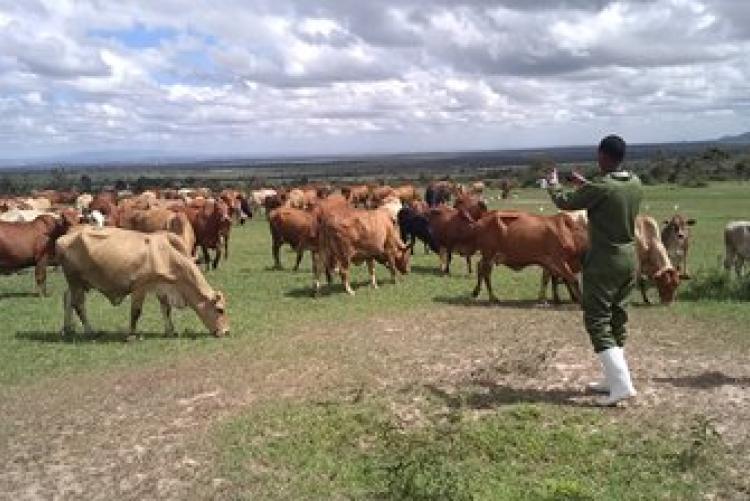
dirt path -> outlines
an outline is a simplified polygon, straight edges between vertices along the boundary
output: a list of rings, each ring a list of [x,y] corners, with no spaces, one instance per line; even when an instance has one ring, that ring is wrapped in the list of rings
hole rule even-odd
[[[148,368],[103,375],[88,375],[47,382],[4,394],[0,428],[0,492],[12,499],[138,499],[204,497],[221,490],[224,480],[210,477],[210,455],[205,432],[223,418],[270,399],[330,399],[377,396],[391,400],[394,414],[407,424],[424,420],[422,401],[426,397],[442,402],[437,413],[459,406],[479,413],[517,402],[549,402],[567,405],[590,405],[593,398],[580,390],[600,372],[581,327],[579,312],[569,309],[539,309],[521,303],[500,307],[448,307],[326,328],[321,325],[259,349],[252,348]],[[711,419],[740,462],[750,446],[750,371],[747,351],[718,336],[706,337],[708,326],[676,319],[664,310],[642,310],[635,315],[628,352],[640,397],[625,409],[604,411],[615,420],[666,420],[677,424],[701,413]]]

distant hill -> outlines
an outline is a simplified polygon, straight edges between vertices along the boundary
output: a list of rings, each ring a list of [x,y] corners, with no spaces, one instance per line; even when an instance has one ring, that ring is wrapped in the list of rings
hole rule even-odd
[[[719,139],[719,142],[723,143],[734,144],[750,144],[750,132],[746,132],[738,135],[728,136],[724,136]]]

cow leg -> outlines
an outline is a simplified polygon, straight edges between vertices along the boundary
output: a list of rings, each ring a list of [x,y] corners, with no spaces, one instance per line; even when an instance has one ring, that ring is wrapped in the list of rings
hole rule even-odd
[[[547,269],[543,269],[540,284],[540,288],[538,296],[538,301],[542,303],[547,303],[547,290],[549,283],[552,278],[550,273]]]
[[[40,297],[49,296],[46,287],[46,270],[48,262],[48,258],[44,256],[37,260],[35,268],[35,280],[36,284],[37,292]]]
[[[367,267],[370,278],[370,284],[372,288],[376,289],[379,287],[378,286],[375,274],[375,263],[373,259],[368,259],[366,265],[367,263]]]
[[[467,274],[470,275],[472,274],[472,264],[471,255],[468,255],[464,258],[466,259],[467,267]]]
[[[132,293],[131,298],[130,326],[129,333],[126,339],[128,341],[134,340],[136,336],[136,331],[137,323],[142,313],[142,309],[146,294],[145,291],[137,290]]]
[[[88,321],[85,306],[85,293],[83,289],[75,287],[68,290],[68,296],[66,299],[75,311],[79,318],[83,326],[85,335],[91,335],[93,331]],[[69,325],[72,327],[72,317]]]
[[[553,302],[558,305],[561,303],[559,291],[559,286],[561,281],[562,280],[556,277],[552,277],[552,286]],[[569,293],[571,298],[574,298],[573,293],[569,281],[562,281],[564,282]]]
[[[492,302],[498,302],[498,298],[494,294],[492,287],[491,278],[492,269],[494,264],[492,259],[487,259],[484,263],[484,268],[480,271],[482,271],[483,278],[488,291],[489,300]]]
[[[276,238],[272,238],[272,254],[274,262],[274,269],[280,270],[283,269],[282,265],[280,261],[280,249],[283,244],[281,240]]]
[[[484,264],[485,258],[481,257],[477,267],[477,278],[476,285],[472,293],[472,298],[476,298],[480,295],[481,291],[481,284],[483,276]]]
[[[215,251],[215,256],[213,262],[213,268],[216,269],[218,268],[218,264],[222,254],[221,253],[221,242],[219,242],[216,247]]]
[[[582,304],[582,294],[580,288],[579,282],[577,279],[571,282],[565,282],[572,300],[579,305]]]
[[[171,313],[172,309],[167,296],[159,296],[160,307],[165,327],[165,335],[170,336],[176,336],[177,334],[172,320]]]
[[[298,271],[299,269],[300,264],[303,257],[304,252],[304,248],[301,244],[297,250],[297,254],[295,266],[294,265],[293,271]]]
[[[439,250],[439,263],[441,273],[448,274],[448,258],[449,254],[446,248],[442,247]]]
[[[339,271],[342,282],[346,291],[350,295],[356,295],[350,284],[349,279],[349,268],[350,264],[349,260],[345,260],[338,264],[340,269]]]
[[[203,258],[203,261],[206,267],[206,271],[210,271],[211,267],[211,262],[209,254],[208,249],[205,245],[201,245],[201,250]]]
[[[646,285],[646,281],[641,277],[638,281],[644,304],[651,304],[647,296]]]
[[[66,289],[64,293],[63,299],[64,317],[64,323],[63,328],[61,332],[62,335],[70,335],[74,333],[75,329],[73,325],[73,310],[72,306],[71,293],[70,289]]]
[[[320,290],[320,268],[324,265],[323,260],[319,252],[312,252],[312,262],[313,284],[313,288],[312,293],[313,297],[317,296]],[[327,269],[326,272],[328,276],[330,273]]]
[[[225,260],[229,260],[229,244],[230,234],[228,233],[223,237],[224,243],[224,252]]]

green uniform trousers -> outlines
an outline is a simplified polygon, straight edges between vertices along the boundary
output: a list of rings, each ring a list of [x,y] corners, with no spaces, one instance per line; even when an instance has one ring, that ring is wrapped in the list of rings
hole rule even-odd
[[[588,256],[583,268],[582,279],[582,307],[584,311],[584,323],[596,353],[616,346],[623,347],[627,336],[627,329],[629,296],[636,284],[635,275],[635,256],[630,252],[605,256]]]

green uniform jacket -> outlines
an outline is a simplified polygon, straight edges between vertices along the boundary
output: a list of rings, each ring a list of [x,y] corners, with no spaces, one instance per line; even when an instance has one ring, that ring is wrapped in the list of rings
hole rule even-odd
[[[627,257],[634,261],[635,256],[634,233],[635,219],[638,212],[642,196],[641,182],[635,174],[625,171],[615,171],[604,176],[601,180],[589,182],[574,191],[564,191],[560,186],[550,188],[550,193],[553,203],[559,208],[565,210],[586,210],[588,214],[590,249],[584,262],[584,269],[594,264],[606,265],[606,262],[619,261],[618,257]]]

